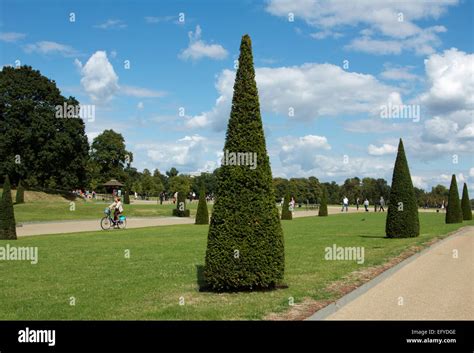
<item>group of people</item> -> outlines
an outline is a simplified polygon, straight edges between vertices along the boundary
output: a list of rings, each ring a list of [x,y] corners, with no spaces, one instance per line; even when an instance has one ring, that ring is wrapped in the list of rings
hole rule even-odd
[[[72,193],[79,197],[90,199],[95,199],[96,197],[96,193],[95,191],[89,192],[91,191],[87,190],[84,191],[80,189],[75,189],[77,190],[73,190]]]
[[[342,202],[342,207],[341,212],[345,212],[344,211],[348,212],[349,200],[346,196],[344,196]],[[381,196],[378,204],[379,208],[379,212],[384,212],[385,210],[385,201],[383,197],[384,196]],[[364,207],[366,212],[369,212],[369,202],[367,198],[366,197],[364,201],[362,204]],[[360,197],[359,199],[357,196],[355,204],[358,211],[359,210],[360,202]],[[375,212],[377,209],[377,204],[375,204]]]

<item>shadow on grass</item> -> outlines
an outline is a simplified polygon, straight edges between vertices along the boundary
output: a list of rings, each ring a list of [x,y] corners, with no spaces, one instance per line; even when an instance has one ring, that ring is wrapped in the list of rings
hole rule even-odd
[[[361,235],[358,237],[367,238],[382,239],[391,239],[385,236],[373,236],[365,235]]]
[[[255,288],[251,289],[247,288],[243,288],[230,290],[216,290],[210,287],[206,282],[204,274],[204,265],[196,265],[196,271],[197,281],[199,292],[222,293],[250,292],[259,291],[259,292],[266,291],[272,291],[280,289],[285,289],[289,286],[285,284],[276,284],[275,286],[266,288]]]

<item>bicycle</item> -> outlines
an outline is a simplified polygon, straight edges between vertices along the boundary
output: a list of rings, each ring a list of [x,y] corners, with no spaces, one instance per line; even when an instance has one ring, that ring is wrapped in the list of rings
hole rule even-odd
[[[114,221],[113,217],[111,216],[111,212],[109,208],[104,209],[105,216],[100,220],[101,227],[103,230],[107,230],[116,227],[119,229],[125,229],[127,224],[126,217],[127,216],[121,215],[119,216],[117,221]]]

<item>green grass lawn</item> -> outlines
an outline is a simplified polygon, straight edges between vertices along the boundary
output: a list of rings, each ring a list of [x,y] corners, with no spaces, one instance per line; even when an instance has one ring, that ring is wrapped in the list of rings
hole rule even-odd
[[[35,265],[22,261],[0,261],[0,320],[22,320],[123,319],[210,320],[217,319],[261,319],[268,313],[288,310],[288,297],[294,297],[296,304],[304,298],[321,299],[333,299],[334,295],[324,289],[331,283],[361,268],[380,264],[398,255],[408,247],[426,242],[468,224],[473,225],[473,221],[460,224],[444,225],[444,214],[420,213],[421,234],[418,238],[404,239],[384,239],[385,214],[370,213],[337,215],[326,217],[306,217],[283,222],[286,247],[286,267],[285,282],[290,288],[264,292],[224,293],[198,292],[197,267],[203,265],[208,226],[184,225],[112,231],[26,237],[15,241],[1,241],[0,245],[35,246],[39,247],[39,262]],[[352,261],[324,261],[324,248],[333,244],[340,246],[365,246],[365,263],[361,266]],[[75,297],[76,306],[69,306],[70,297]],[[127,260],[124,255],[127,248],[132,256]],[[184,305],[179,305],[180,297],[184,298]]]
[[[17,222],[47,221],[64,220],[76,220],[99,219],[103,216],[103,212],[109,203],[95,202],[86,202],[82,200],[78,200],[74,202],[74,210],[71,210],[71,206],[70,202],[57,202],[40,201],[15,205],[15,218]],[[128,217],[149,217],[172,216],[172,209],[177,206],[173,204],[132,204],[128,205],[124,205],[124,214]],[[194,202],[186,205],[191,211],[191,215],[195,214],[198,202]]]

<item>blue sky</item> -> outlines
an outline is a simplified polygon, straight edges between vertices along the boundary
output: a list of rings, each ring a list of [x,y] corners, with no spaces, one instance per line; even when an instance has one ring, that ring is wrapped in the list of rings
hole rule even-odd
[[[181,172],[194,173],[213,170],[217,165],[223,146],[230,105],[235,68],[241,36],[246,33],[251,36],[264,126],[274,176],[295,177],[314,175],[323,181],[341,181],[352,176],[384,177],[390,182],[397,142],[403,137],[414,184],[426,189],[439,183],[448,185],[451,173],[457,173],[458,182],[467,182],[473,194],[474,107],[473,2],[451,0],[429,1],[286,1],[79,1],[2,1],[0,20],[0,65],[27,64],[54,80],[64,95],[73,95],[83,104],[94,104],[96,110],[94,121],[86,121],[86,129],[90,140],[106,128],[113,128],[125,136],[127,148],[134,153],[134,167],[164,170],[174,166]],[[387,118],[381,116],[382,107],[398,107],[409,114],[398,119],[394,113]]]

